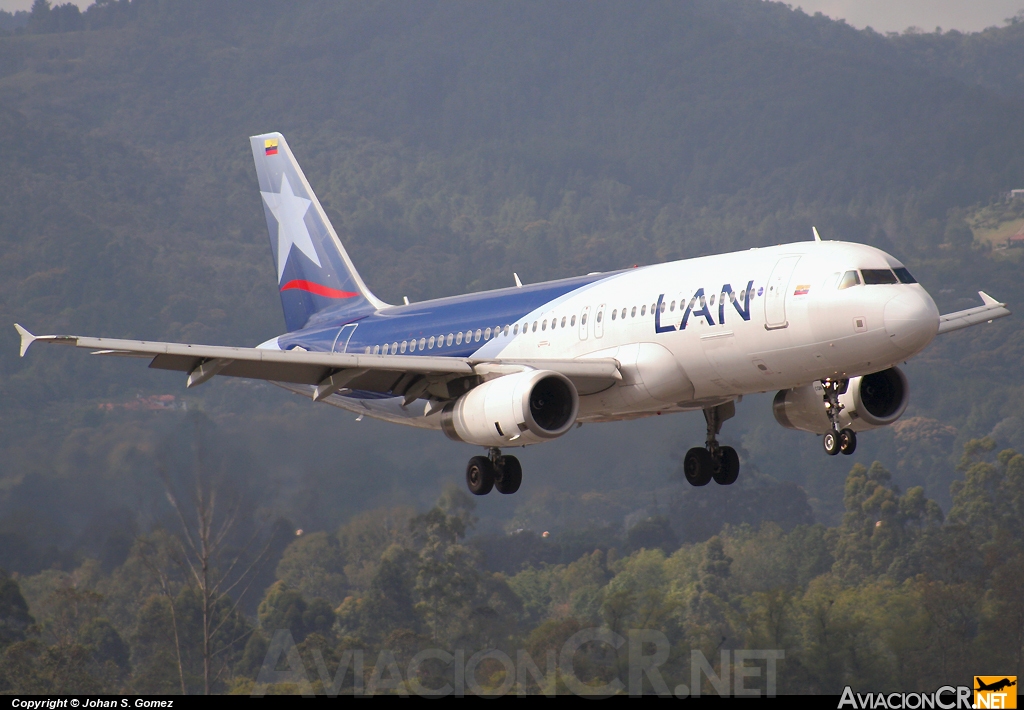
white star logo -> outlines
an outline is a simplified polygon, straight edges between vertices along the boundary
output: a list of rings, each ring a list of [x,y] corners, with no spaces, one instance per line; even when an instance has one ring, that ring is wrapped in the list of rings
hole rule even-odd
[[[322,266],[303,218],[312,201],[295,195],[285,174],[282,178],[280,193],[261,192],[262,197],[278,222],[277,252],[278,278],[280,283],[290,251],[293,245],[318,266]]]

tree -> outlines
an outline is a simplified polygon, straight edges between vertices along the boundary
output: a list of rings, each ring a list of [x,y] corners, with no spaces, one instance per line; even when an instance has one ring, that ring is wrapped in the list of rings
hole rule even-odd
[[[834,572],[849,582],[857,583],[871,576],[886,574],[902,579],[913,566],[912,551],[923,530],[936,528],[943,520],[941,509],[932,501],[925,498],[923,488],[917,486],[901,496],[898,487],[893,484],[891,474],[876,460],[869,469],[857,463],[847,476],[844,498],[846,512],[839,530],[835,550]]]
[[[307,597],[321,597],[337,605],[345,598],[346,580],[344,573],[345,557],[336,537],[325,531],[302,535],[288,546],[278,564],[276,577]]]
[[[167,499],[180,526],[177,562],[185,572],[185,586],[177,596],[198,603],[201,617],[201,645],[203,692],[210,695],[214,685],[230,667],[225,657],[241,652],[249,629],[236,636],[232,632],[239,624],[238,601],[247,591],[266,555],[272,540],[265,540],[256,554],[251,553],[264,531],[260,526],[250,527],[247,533],[242,531],[243,517],[252,507],[233,477],[227,454],[211,435],[212,423],[202,414],[190,413],[185,420],[188,446],[169,448],[166,442],[157,470],[164,487]],[[189,460],[180,462],[172,470],[171,463],[183,452],[189,454]],[[170,609],[177,637],[176,604],[172,603]],[[162,582],[168,595],[170,586]]]
[[[268,589],[265,597],[259,607],[258,618],[265,636],[272,637],[277,630],[288,629],[296,642],[301,642],[310,633],[317,633],[324,637],[331,636],[335,620],[334,612],[330,604],[322,598],[317,598],[307,602],[299,591],[289,588],[286,582],[278,581]]]
[[[25,640],[27,634],[35,622],[28,610],[28,606],[22,594],[18,583],[4,570],[0,567],[0,649],[17,642]]]
[[[412,519],[410,529],[418,549],[417,572],[415,590],[420,601],[416,608],[424,616],[434,642],[449,642],[454,640],[465,619],[468,606],[478,594],[480,581],[475,563],[476,551],[461,542],[474,522],[471,512],[475,504],[464,491],[449,488],[441,497],[436,506],[429,511]]]

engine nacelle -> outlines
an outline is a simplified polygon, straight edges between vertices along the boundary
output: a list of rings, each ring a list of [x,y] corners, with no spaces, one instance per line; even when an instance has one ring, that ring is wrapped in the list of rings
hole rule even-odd
[[[846,391],[838,397],[843,408],[840,414],[840,428],[851,428],[857,432],[891,424],[903,414],[909,402],[909,383],[900,369],[894,367],[883,371],[850,379]],[[818,382],[810,385],[778,392],[773,403],[773,413],[777,421],[784,427],[820,434],[826,433],[831,427],[824,405],[824,390]]]
[[[443,409],[441,417],[442,430],[450,439],[488,447],[515,446],[538,443],[561,436],[571,429],[578,415],[579,401],[577,390],[569,379],[557,372],[532,370],[502,376],[479,385]]]

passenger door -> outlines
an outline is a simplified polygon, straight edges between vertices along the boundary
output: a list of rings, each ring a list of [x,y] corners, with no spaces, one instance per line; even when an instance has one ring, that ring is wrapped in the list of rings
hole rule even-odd
[[[788,324],[785,305],[786,297],[790,280],[795,267],[801,256],[785,256],[779,259],[772,272],[765,290],[764,297],[765,328],[769,330],[786,328]]]

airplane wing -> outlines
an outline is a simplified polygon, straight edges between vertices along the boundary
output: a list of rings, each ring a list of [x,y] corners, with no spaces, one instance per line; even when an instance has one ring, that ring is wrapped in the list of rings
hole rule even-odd
[[[950,332],[1011,315],[1011,311],[1007,309],[1005,303],[1001,303],[984,292],[978,291],[983,302],[982,306],[946,314],[940,316],[938,334]]]
[[[482,359],[420,356],[374,355],[200,345],[61,335],[36,336],[20,325],[14,324],[21,337],[21,357],[35,341],[68,345],[91,350],[92,354],[146,358],[151,358],[150,368],[188,372],[186,387],[197,386],[217,375],[248,378],[296,384],[315,385],[314,400],[319,401],[343,388],[403,396],[408,404],[420,397],[451,399],[460,396],[483,380],[528,369],[554,370],[568,377],[582,394],[604,390],[621,378],[618,361],[610,358],[563,360],[514,359]]]

